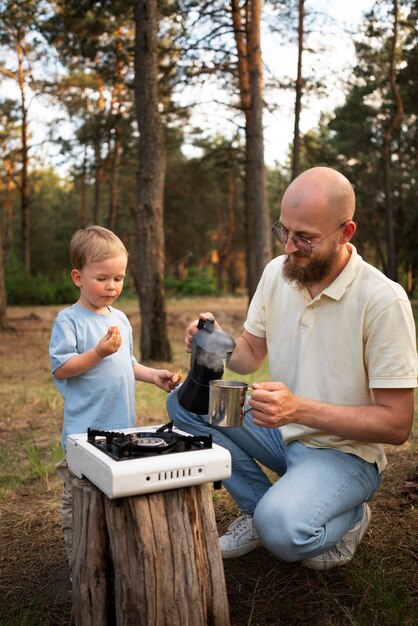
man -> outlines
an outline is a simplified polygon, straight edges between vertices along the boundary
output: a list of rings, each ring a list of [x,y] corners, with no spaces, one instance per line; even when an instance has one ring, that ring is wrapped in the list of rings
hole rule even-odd
[[[237,340],[227,367],[240,374],[248,374],[257,370],[268,355],[271,381],[255,384],[243,427],[230,429],[213,428],[207,424],[207,417],[189,413],[179,405],[175,391],[167,399],[168,412],[178,428],[197,434],[212,432],[214,441],[230,450],[232,457],[232,477],[224,484],[243,512],[220,539],[223,558],[242,556],[261,544],[279,558],[289,561],[301,560],[309,568],[324,570],[349,562],[370,523],[371,513],[368,504],[380,483],[381,474],[386,464],[383,444],[401,445],[408,438],[413,422],[414,389],[417,381],[414,321],[409,301],[404,290],[361,259],[350,241],[357,229],[354,222],[355,198],[352,186],[344,176],[331,168],[317,167],[305,171],[290,184],[282,199],[280,218],[271,229],[283,245],[285,254],[274,259],[267,265],[250,306],[242,335]],[[256,461],[278,474],[280,478],[273,485]],[[186,330],[186,349],[190,352],[196,321]]]

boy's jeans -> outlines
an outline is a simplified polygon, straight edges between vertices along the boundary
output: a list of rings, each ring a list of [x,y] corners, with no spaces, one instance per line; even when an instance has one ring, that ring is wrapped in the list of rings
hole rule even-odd
[[[341,537],[359,521],[363,513],[362,503],[371,498],[380,484],[380,476],[376,466],[356,456],[333,449],[308,448],[296,441],[285,446],[279,428],[266,428],[255,426],[252,421],[251,410],[246,414],[244,426],[239,428],[216,428],[207,423],[207,417],[190,413],[178,403],[176,390],[167,397],[167,410],[176,427],[192,434],[211,434],[215,443],[228,449],[232,457],[232,477],[224,481],[224,485],[243,513],[254,514],[254,523],[262,544],[272,553],[283,560],[290,561],[309,559],[334,547]],[[261,468],[257,461],[282,477],[273,484]]]

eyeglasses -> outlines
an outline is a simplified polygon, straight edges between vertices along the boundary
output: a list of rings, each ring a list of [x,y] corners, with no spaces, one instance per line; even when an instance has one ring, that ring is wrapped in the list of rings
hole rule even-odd
[[[314,248],[320,244],[335,233],[346,224],[349,220],[347,220],[341,224],[333,231],[328,235],[319,241],[314,243],[303,237],[298,235],[290,235],[289,231],[281,225],[278,220],[270,229],[278,241],[285,245],[290,238],[298,250],[307,256],[310,256]]]

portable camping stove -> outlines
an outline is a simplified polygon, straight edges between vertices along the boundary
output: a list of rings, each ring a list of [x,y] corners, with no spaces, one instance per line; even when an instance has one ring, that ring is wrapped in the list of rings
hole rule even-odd
[[[211,436],[193,436],[176,429],[171,422],[166,425],[128,429],[118,432],[93,430],[89,429],[87,434],[70,435],[67,440],[67,461],[70,470],[79,478],[86,477],[110,498],[117,498],[162,491],[210,482],[218,483],[231,476],[231,457],[229,451],[213,443]]]

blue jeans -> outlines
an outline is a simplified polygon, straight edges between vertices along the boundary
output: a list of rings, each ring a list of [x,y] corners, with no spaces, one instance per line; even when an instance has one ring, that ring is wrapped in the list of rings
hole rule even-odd
[[[175,390],[167,398],[167,410],[176,427],[191,434],[202,435],[212,434],[213,442],[230,450],[232,460],[232,477],[222,482],[243,513],[254,514],[254,523],[261,542],[271,553],[286,561],[294,561],[312,558],[335,546],[342,536],[361,519],[363,512],[362,503],[372,498],[380,483],[380,476],[376,466],[354,455],[332,449],[309,448],[296,441],[285,445],[279,428],[266,428],[253,425],[251,410],[246,414],[243,426],[239,428],[216,428],[207,423],[207,417],[191,413],[179,404]],[[260,463],[281,477],[273,484],[262,469]]]

